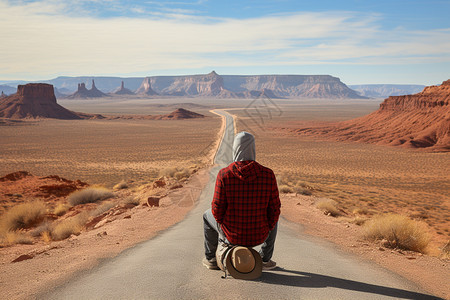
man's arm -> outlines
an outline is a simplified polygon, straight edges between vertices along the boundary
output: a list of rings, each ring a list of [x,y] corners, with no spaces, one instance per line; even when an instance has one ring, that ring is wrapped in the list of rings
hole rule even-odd
[[[222,178],[222,172],[219,172],[217,176],[212,204],[212,213],[216,220],[219,224],[222,224],[226,211],[227,207],[227,203],[226,199],[225,190]]]
[[[275,226],[278,221],[280,213],[280,209],[281,205],[279,197],[279,193],[275,176],[272,172],[273,181],[272,179],[272,186],[271,199],[270,199],[267,211],[268,217],[268,221],[269,229],[272,230]]]

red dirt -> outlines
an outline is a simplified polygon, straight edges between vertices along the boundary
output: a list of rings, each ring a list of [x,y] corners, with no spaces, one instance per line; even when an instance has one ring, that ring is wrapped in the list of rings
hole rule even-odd
[[[74,191],[88,186],[88,184],[79,180],[73,181],[54,175],[43,177],[37,177],[25,171],[20,171],[12,173],[0,178],[0,215],[10,207],[24,202],[28,202],[30,199],[37,200],[41,200],[47,203],[54,204],[62,199]]]
[[[397,96],[391,96],[383,102],[378,110],[366,116],[352,120],[327,125],[319,124],[302,124],[306,127],[285,130],[300,134],[321,136],[341,141],[353,141],[404,147],[409,148],[419,148],[433,151],[446,152],[450,151],[450,80],[446,80],[439,86],[426,87],[422,92],[413,95]]]

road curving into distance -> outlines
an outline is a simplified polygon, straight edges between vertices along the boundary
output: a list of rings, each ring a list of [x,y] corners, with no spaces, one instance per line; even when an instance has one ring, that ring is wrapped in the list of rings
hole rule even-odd
[[[233,118],[225,111],[215,111],[226,119],[226,125],[222,141],[215,157],[216,166],[211,169],[209,182],[202,193],[198,204],[187,216],[184,220],[153,238],[125,251],[117,257],[103,261],[99,266],[76,275],[63,285],[38,297],[40,299],[399,299],[439,299],[425,293],[412,283],[372,263],[363,261],[356,257],[339,251],[329,244],[301,235],[299,226],[281,219],[273,258],[279,267],[270,271],[265,271],[260,279],[253,281],[236,280],[231,277],[222,280],[223,271],[207,270],[201,263],[203,256],[203,231],[202,214],[210,206],[214,188],[215,179],[219,170],[231,162],[231,151],[234,132]]]

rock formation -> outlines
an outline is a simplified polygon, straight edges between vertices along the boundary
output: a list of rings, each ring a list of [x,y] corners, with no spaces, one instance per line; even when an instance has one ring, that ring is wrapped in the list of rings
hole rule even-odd
[[[25,85],[19,85],[16,94],[6,97],[0,99],[0,117],[16,119],[29,118],[45,118],[68,119],[80,119],[80,116],[73,112],[66,109],[58,104],[57,105],[53,86],[49,84],[37,83],[30,83]]]
[[[174,96],[206,97],[223,98],[252,98],[263,95],[270,98],[326,98],[330,99],[353,98],[367,98],[359,95],[344,84],[337,78],[327,75],[264,75],[246,76],[228,75],[220,76],[214,70],[211,73],[203,75],[179,76],[161,76],[147,77],[143,82],[138,92],[142,93],[145,86],[151,86],[153,90],[157,92],[161,95]]]
[[[79,98],[84,99],[89,98],[93,98],[108,97],[108,95],[102,92],[96,88],[94,80],[92,80],[92,86],[90,90],[86,89],[85,83],[79,83],[78,86],[78,90],[74,93],[71,95],[67,96],[68,99],[75,99]]]
[[[121,81],[121,86],[113,92],[113,94],[120,95],[134,95],[134,93],[130,90],[124,87],[124,81]]]
[[[3,98],[7,96],[6,93],[5,95],[3,91],[1,91],[0,98]]]
[[[352,120],[338,123],[332,126],[313,128],[303,128],[295,130],[298,134],[308,134],[321,135],[334,138],[338,140],[348,140],[413,148],[424,148],[434,151],[450,151],[450,79],[440,85],[427,87],[421,92],[413,95],[393,96],[385,99],[378,110],[366,116]]]
[[[148,77],[144,79],[140,87],[136,90],[136,94],[146,95],[149,96],[157,95],[159,94],[152,89],[151,81],[149,77]]]
[[[196,113],[182,108],[178,108],[178,109],[169,114],[165,115],[151,116],[155,118],[153,119],[162,120],[167,120],[171,119],[174,120],[185,119],[200,118],[204,118],[205,116],[201,114]]]

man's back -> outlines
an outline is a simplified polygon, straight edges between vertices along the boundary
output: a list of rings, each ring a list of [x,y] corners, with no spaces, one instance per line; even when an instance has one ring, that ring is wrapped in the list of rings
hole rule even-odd
[[[246,246],[253,246],[263,243],[267,236],[270,230],[272,230],[277,222],[280,211],[280,204],[277,185],[273,171],[252,160],[234,162],[220,171],[217,177],[214,197],[212,205],[212,212],[217,221],[222,224],[222,228],[228,240],[234,244]]]

